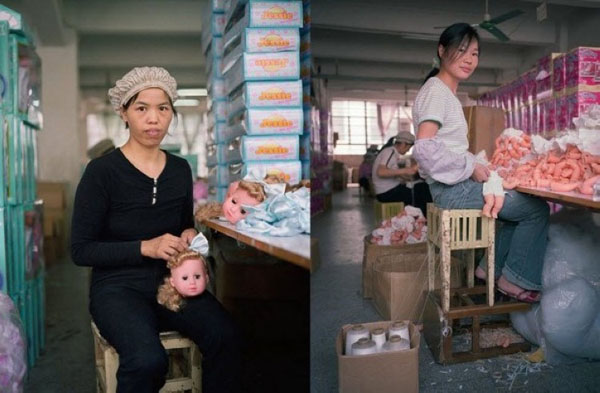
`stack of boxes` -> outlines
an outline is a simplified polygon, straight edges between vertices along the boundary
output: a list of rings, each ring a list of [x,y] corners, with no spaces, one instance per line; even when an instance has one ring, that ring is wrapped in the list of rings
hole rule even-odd
[[[40,129],[39,116],[39,101],[41,68],[31,37],[24,26],[21,15],[0,5],[0,76],[2,88],[2,99],[0,103],[0,124],[2,128],[0,145],[0,290],[10,296],[18,309],[25,328],[28,362],[31,367],[39,355],[44,343],[44,279],[42,215],[43,211],[41,204],[36,203],[36,132]]]
[[[301,1],[231,1],[225,15],[226,28],[223,37],[223,57],[220,65],[223,78],[223,100],[227,122],[217,122],[209,134],[214,141],[207,146],[210,160],[209,182],[218,201],[223,201],[228,184],[238,179],[254,168],[264,169],[268,173],[281,174],[289,184],[298,183],[302,177],[302,167],[300,159],[300,136],[304,131],[302,104],[303,92],[300,77],[300,29],[303,20],[302,5]],[[209,100],[215,102],[218,98],[214,89],[209,89]]]
[[[536,68],[525,73],[515,80],[481,96],[477,104],[502,108],[506,115],[506,126],[521,129],[528,133],[554,136],[556,132],[574,128],[572,119],[581,115],[589,106],[600,103],[600,48],[578,47],[567,53],[551,53],[539,59]]]
[[[224,83],[222,71],[223,51],[223,36],[226,20],[225,10],[226,10],[225,0],[208,0],[208,8],[204,13],[204,20],[202,34],[202,48],[206,57],[207,85],[208,94],[207,99],[207,125],[208,135],[206,163],[209,169],[208,174],[210,188],[209,193],[209,200],[222,200],[226,189],[224,181],[229,178],[230,167],[234,169],[238,167],[242,157],[229,149],[229,139],[225,136],[226,116],[226,96],[224,90]],[[231,173],[234,178],[236,173]]]
[[[310,164],[311,138],[312,129],[310,120],[311,116],[311,80],[312,62],[311,39],[310,33],[311,21],[311,13],[310,0],[304,0],[303,5],[303,26],[300,30],[300,49],[301,73],[303,97],[302,101],[303,105],[303,126],[304,132],[300,139],[300,157],[302,165],[302,178],[307,179],[311,178]]]

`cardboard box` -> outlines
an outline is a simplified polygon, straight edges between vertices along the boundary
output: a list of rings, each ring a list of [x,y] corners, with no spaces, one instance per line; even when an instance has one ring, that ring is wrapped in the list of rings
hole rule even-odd
[[[62,209],[44,208],[43,217],[43,230],[44,236],[51,237],[66,237],[66,211]]]
[[[411,254],[422,254],[427,252],[427,247],[426,242],[422,243],[399,245],[401,246],[383,246],[370,243],[371,235],[366,235],[363,241],[364,243],[362,270],[363,294],[363,298],[370,298],[373,296],[372,275],[372,265],[376,262],[377,258],[383,255],[402,253]]]
[[[428,287],[428,260],[427,252],[423,253],[397,253],[380,256],[373,265],[372,279],[373,295],[373,302],[380,315],[387,320],[408,320],[419,322],[423,320],[423,314]],[[453,258],[451,273],[451,288],[462,287],[465,274],[465,265],[461,260]],[[441,288],[441,275],[435,274],[435,288]],[[439,258],[436,267],[436,272],[439,271]]]
[[[496,108],[477,106],[463,107],[468,126],[468,131],[469,151],[475,154],[482,150],[486,151],[488,159],[492,157],[495,147],[495,140],[502,132],[505,128],[505,117],[503,112],[500,108]]]
[[[352,325],[344,325],[336,338],[336,348],[338,363],[338,380],[340,393],[395,393],[399,392],[408,393],[419,391],[419,361],[418,356],[420,341],[420,334],[413,324],[407,321],[409,326],[411,349],[404,351],[388,352],[359,356],[347,356],[343,354],[345,335]],[[387,329],[392,321],[363,323],[366,328],[370,330],[377,328]]]
[[[588,87],[592,91],[600,91],[600,82],[597,77],[598,73],[597,71],[600,67],[600,48],[586,47],[578,47],[569,52],[566,56],[566,87],[571,89],[579,86],[581,91]]]
[[[44,201],[44,205],[46,208],[57,209],[65,209],[67,204],[66,201],[66,197],[67,183],[59,182],[55,182],[37,181],[37,196]]]

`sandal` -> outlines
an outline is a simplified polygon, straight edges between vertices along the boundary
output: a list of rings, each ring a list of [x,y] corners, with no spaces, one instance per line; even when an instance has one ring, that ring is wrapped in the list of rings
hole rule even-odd
[[[501,293],[509,297],[525,303],[538,303],[541,298],[541,293],[538,291],[524,289],[520,288],[520,291],[516,292],[510,292],[504,289],[500,288],[499,283],[500,278],[496,283],[496,289]],[[507,280],[504,278],[506,282]]]

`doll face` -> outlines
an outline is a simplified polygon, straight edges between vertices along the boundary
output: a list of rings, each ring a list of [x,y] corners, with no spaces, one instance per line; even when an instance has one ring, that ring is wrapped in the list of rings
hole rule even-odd
[[[171,269],[171,276],[169,280],[171,285],[184,297],[192,297],[200,294],[205,290],[208,280],[203,261],[196,259],[190,259],[185,261],[179,266]]]
[[[243,207],[243,205],[248,205],[253,206],[259,204],[259,201],[251,196],[247,191],[243,189],[238,187],[231,194],[227,196],[223,204],[223,213],[226,219],[231,223],[235,223],[242,219],[247,215],[247,211]]]

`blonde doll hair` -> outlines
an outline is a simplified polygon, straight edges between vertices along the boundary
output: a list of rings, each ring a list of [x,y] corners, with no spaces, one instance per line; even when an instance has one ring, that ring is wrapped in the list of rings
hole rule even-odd
[[[170,279],[170,275],[164,278],[164,280],[158,290],[157,299],[158,303],[164,306],[168,309],[177,312],[184,306],[184,297],[177,292],[176,288],[172,286],[169,280]],[[171,269],[181,266],[186,260],[199,260],[202,262],[207,281],[209,278],[205,259],[198,252],[188,249],[177,254],[168,260],[167,267]]]

